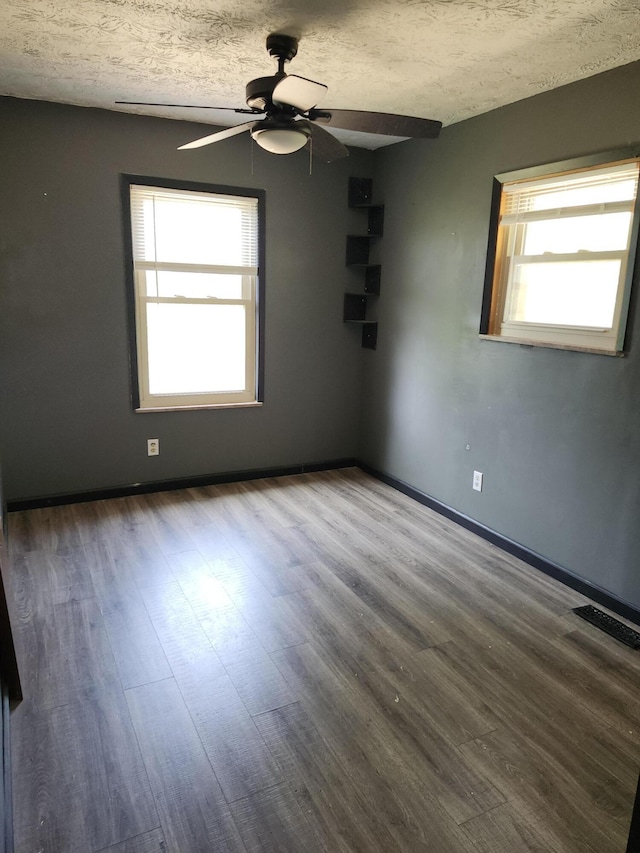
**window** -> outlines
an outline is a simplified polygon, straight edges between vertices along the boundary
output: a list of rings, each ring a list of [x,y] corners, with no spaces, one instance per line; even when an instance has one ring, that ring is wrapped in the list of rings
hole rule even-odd
[[[256,404],[260,399],[259,374],[261,294],[260,231],[262,193],[240,195],[230,189],[212,191],[198,186],[151,186],[142,179],[126,178],[130,207],[134,318],[136,409],[147,410]]]
[[[637,158],[605,164],[596,164],[517,179],[513,175],[497,178],[497,213],[490,242],[481,333],[509,341],[609,353],[622,352],[637,239],[636,206],[639,164]]]

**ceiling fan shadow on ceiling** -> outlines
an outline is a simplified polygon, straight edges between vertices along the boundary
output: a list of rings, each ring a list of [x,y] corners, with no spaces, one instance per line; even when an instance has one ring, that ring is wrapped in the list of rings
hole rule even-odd
[[[224,110],[260,118],[216,132],[180,146],[178,150],[194,149],[224,140],[248,130],[255,143],[273,154],[289,154],[301,149],[310,142],[312,156],[329,163],[348,155],[348,149],[334,136],[325,129],[323,125],[339,129],[407,138],[437,138],[442,126],[440,121],[385,113],[316,107],[328,88],[323,84],[295,75],[287,75],[284,70],[285,63],[290,61],[297,55],[298,39],[289,35],[274,32],[267,37],[266,50],[279,61],[277,74],[252,80],[246,86],[246,108],[238,108],[117,101],[118,104]]]

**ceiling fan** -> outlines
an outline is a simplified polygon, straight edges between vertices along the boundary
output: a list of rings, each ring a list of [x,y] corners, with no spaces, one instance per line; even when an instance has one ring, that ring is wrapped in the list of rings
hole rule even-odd
[[[435,120],[384,113],[327,108],[320,109],[316,106],[328,87],[323,84],[295,75],[287,75],[284,70],[285,63],[290,61],[297,55],[298,39],[286,34],[274,33],[267,36],[266,47],[269,54],[278,60],[277,74],[252,80],[246,85],[246,108],[237,108],[116,101],[120,104],[229,110],[236,113],[262,117],[257,120],[224,129],[181,146],[178,150],[191,149],[211,144],[247,131],[258,145],[271,153],[288,154],[301,149],[311,140],[311,154],[328,163],[348,155],[347,147],[320,125],[361,132],[416,138],[436,138],[439,134],[442,124]]]

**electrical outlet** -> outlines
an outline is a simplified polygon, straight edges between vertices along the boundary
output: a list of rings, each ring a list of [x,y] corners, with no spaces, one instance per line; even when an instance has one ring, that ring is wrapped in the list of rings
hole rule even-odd
[[[148,456],[158,456],[160,452],[159,447],[159,439],[147,439],[147,448]]]
[[[474,470],[473,475],[473,489],[481,492],[483,483],[483,473]]]

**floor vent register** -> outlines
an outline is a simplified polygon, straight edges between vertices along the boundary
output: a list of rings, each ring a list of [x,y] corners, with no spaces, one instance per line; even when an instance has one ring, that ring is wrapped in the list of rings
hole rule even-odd
[[[640,649],[640,634],[626,625],[602,611],[591,605],[578,607],[572,609],[576,614],[626,645],[634,649]]]

